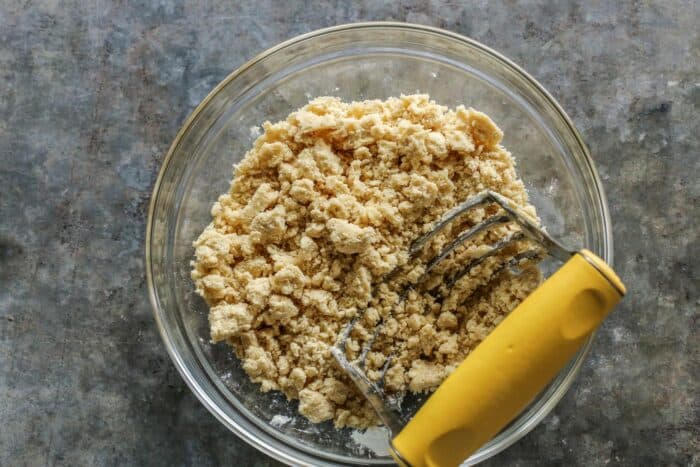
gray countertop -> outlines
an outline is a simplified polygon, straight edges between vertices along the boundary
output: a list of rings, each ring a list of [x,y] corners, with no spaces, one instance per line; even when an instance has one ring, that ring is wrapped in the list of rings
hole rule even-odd
[[[257,1],[241,2],[177,0],[126,2],[68,0],[64,2],[0,2],[0,465],[277,465],[227,431],[200,404],[181,381],[158,336],[146,294],[143,255],[145,223],[151,189],[165,151],[188,114],[218,81],[253,55],[285,39],[322,27],[364,20],[398,20],[442,27],[474,38],[502,52],[534,75],[562,104],[586,139],[608,194],[615,235],[616,268],[629,288],[629,295],[601,329],[592,352],[573,388],[540,427],[487,465],[697,465],[700,458],[700,405],[698,394],[700,369],[699,212],[700,8],[694,1],[593,2],[588,6],[554,2],[363,1],[359,2]]]

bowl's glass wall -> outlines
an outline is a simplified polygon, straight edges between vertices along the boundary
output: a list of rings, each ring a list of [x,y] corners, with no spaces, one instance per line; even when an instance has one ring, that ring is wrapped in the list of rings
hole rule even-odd
[[[315,96],[334,95],[346,100],[383,99],[401,94],[428,93],[436,102],[453,107],[463,103],[489,114],[505,132],[504,144],[516,158],[518,170],[548,231],[571,247],[587,246],[609,260],[609,236],[604,201],[585,150],[561,113],[529,79],[480,46],[432,30],[388,25],[346,28],[307,36],[263,56],[225,81],[195,113],[186,130],[174,144],[154,194],[148,253],[157,319],[173,359],[196,394],[227,426],[269,453],[288,462],[384,463],[389,460],[355,443],[350,430],[336,431],[329,423],[315,426],[296,414],[296,406],[278,393],[263,394],[248,379],[227,345],[210,345],[206,304],[194,294],[189,272],[193,241],[210,221],[210,207],[219,195],[228,189],[234,164],[240,161],[261,131],[261,122],[280,120]],[[508,446],[535,425],[568,387],[579,362],[574,361],[523,415],[472,459],[481,460]]]

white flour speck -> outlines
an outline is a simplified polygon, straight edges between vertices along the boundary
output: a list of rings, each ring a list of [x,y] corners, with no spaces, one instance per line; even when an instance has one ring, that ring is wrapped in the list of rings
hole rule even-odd
[[[251,137],[256,138],[261,135],[261,128],[258,126],[251,126],[249,129],[249,133]]]
[[[355,443],[370,450],[376,455],[381,456],[385,456],[389,455],[389,442],[390,434],[387,428],[383,427],[371,427],[364,431],[354,430],[351,435],[351,437]]]
[[[292,418],[287,416],[281,415],[276,415],[271,419],[270,424],[275,427],[281,427],[287,423],[292,420]]]

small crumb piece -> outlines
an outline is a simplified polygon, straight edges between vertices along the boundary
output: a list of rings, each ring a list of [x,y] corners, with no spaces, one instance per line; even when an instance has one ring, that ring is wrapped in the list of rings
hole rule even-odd
[[[226,285],[224,277],[220,275],[216,274],[209,274],[211,275],[204,276],[199,282],[201,288],[205,294],[213,298],[223,298]]]
[[[277,375],[277,371],[274,363],[269,353],[259,346],[251,346],[246,349],[243,364],[245,370],[254,380],[271,379],[275,378]]]
[[[420,314],[418,313],[414,313],[408,318],[407,323],[409,327],[412,331],[417,331],[423,326],[425,321],[424,317]]]
[[[271,143],[264,143],[260,148],[258,152],[259,156],[258,161],[263,167],[270,168],[275,168],[284,161],[290,160],[294,155],[288,146],[280,142],[275,142]]]
[[[457,317],[452,313],[448,311],[441,313],[437,320],[437,324],[440,329],[453,329],[457,327],[458,323]]]
[[[437,387],[444,378],[445,374],[444,368],[441,365],[427,362],[422,360],[417,360],[412,363],[410,370],[408,372],[409,386],[409,390],[416,393],[420,393]]]
[[[330,377],[332,378],[326,378],[323,383],[322,392],[328,399],[336,404],[344,404],[347,399],[352,392],[350,387],[338,379]]]
[[[275,292],[285,295],[301,295],[304,286],[308,279],[304,274],[299,267],[293,264],[284,264],[281,269],[276,272],[270,279],[271,289]]]
[[[334,218],[329,220],[326,225],[330,233],[330,239],[337,251],[346,254],[350,254],[361,253],[369,247],[374,239],[374,230],[370,227],[362,228],[343,219],[338,219]]]
[[[447,337],[445,341],[441,343],[437,351],[440,354],[448,356],[456,355],[458,353],[459,349],[457,340],[457,336],[453,335]]]
[[[314,200],[315,196],[314,186],[314,182],[309,179],[302,179],[298,180],[293,180],[291,188],[289,194],[298,202],[303,204],[307,204]]]
[[[432,354],[432,351],[435,347],[437,343],[437,332],[433,324],[427,323],[429,324],[424,325],[419,332],[419,336],[421,348],[424,355],[428,356]]]
[[[338,313],[337,303],[332,294],[324,290],[316,289],[310,289],[305,291],[302,298],[302,302],[305,306],[310,307],[318,311],[321,315],[328,316],[336,316]]]
[[[245,221],[249,222],[258,214],[266,209],[277,201],[279,193],[272,189],[271,185],[267,183],[263,183],[257,189],[248,203],[241,212],[241,216]]]
[[[243,303],[233,304],[222,303],[210,309],[209,320],[210,324],[211,338],[214,343],[234,337],[242,332],[250,330],[252,321],[252,317],[248,310],[247,305]]]
[[[251,234],[254,240],[258,243],[264,242],[271,243],[275,243],[282,240],[286,231],[286,222],[285,218],[286,214],[285,208],[281,205],[277,205],[273,210],[263,212],[259,214],[252,220],[250,228]]]
[[[279,323],[282,324],[287,324],[291,318],[298,315],[299,310],[291,299],[285,296],[273,294],[269,300],[269,309],[267,313],[266,320],[267,324]]]
[[[299,392],[299,412],[314,423],[319,423],[333,418],[334,412],[334,406],[324,395],[319,392],[309,389],[304,389]]]
[[[271,292],[270,281],[268,277],[260,277],[262,278],[255,279],[249,282],[245,288],[246,298],[249,304],[258,309],[260,309],[266,306]]]
[[[306,381],[306,375],[303,369],[299,368],[294,368],[289,375],[289,379],[297,390],[297,391],[301,390],[304,386]]]
[[[388,390],[393,391],[398,391],[404,388],[405,384],[405,372],[403,366],[398,364],[395,364],[387,370],[385,377],[385,385]]]

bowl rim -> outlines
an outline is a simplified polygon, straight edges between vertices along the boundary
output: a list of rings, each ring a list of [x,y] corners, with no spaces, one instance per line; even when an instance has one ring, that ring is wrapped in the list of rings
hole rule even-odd
[[[247,443],[275,459],[290,465],[297,464],[301,461],[289,452],[273,446],[223,417],[215,403],[203,392],[176,350],[159,313],[159,298],[154,286],[151,252],[151,240],[156,206],[165,173],[180,143],[199,115],[208,105],[228,84],[254,65],[279,51],[309,39],[350,30],[363,29],[391,29],[430,33],[448,38],[479,50],[497,60],[505,67],[525,80],[551,106],[573,137],[582,156],[583,167],[591,178],[592,186],[599,202],[597,208],[601,216],[603,238],[601,256],[609,264],[613,265],[613,239],[610,216],[605,192],[589,151],[576,127],[561,106],[541,84],[521,67],[497,51],[467,36],[436,27],[419,24],[391,21],[349,23],[319,29],[293,37],[263,51],[252,58],[227,75],[220,83],[216,85],[188,116],[177,133],[162,162],[154,184],[148,211],[145,239],[145,262],[146,278],[149,300],[159,333],[169,355],[180,375],[199,401],[226,427]],[[590,350],[595,336],[595,331],[583,345],[564,380],[537,412],[507,438],[486,450],[480,450],[469,459],[469,465],[478,463],[503,451],[519,440],[532,430],[551,412],[571,386]]]

